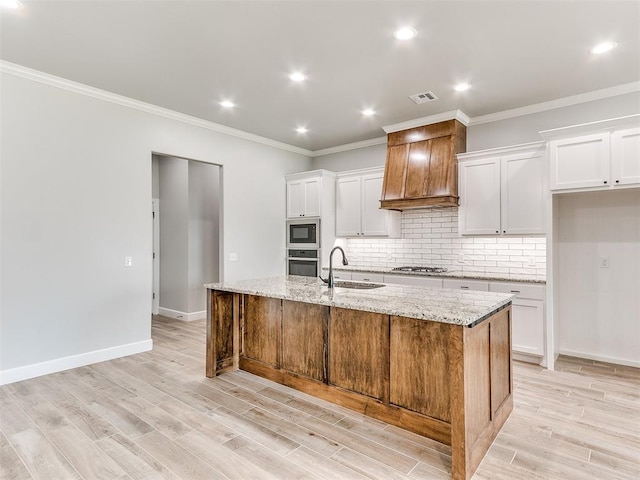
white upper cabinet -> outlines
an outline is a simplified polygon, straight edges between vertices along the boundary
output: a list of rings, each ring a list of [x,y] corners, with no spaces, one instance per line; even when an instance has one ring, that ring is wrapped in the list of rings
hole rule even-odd
[[[380,209],[380,200],[384,175],[384,170],[381,168],[339,173],[336,184],[336,237],[396,237],[400,235],[400,212]]]
[[[321,214],[321,200],[322,176],[315,176],[315,177],[287,180],[287,218],[296,218],[308,216],[311,217],[319,217]]]
[[[549,141],[548,145],[550,172],[550,187],[551,191],[574,190],[599,190],[640,186],[640,114],[621,118],[541,132]]]
[[[551,190],[574,188],[595,187],[607,185],[609,181],[609,171],[610,155],[609,132],[601,133],[551,141],[549,145],[551,170],[550,181]]]
[[[458,155],[459,163],[459,184],[460,206],[458,213],[459,217],[459,234],[464,235],[529,234],[544,234],[545,176],[543,143],[536,143],[520,146],[489,150]]]
[[[614,159],[611,170],[612,174],[613,186],[620,185],[640,184],[640,127],[612,132],[612,159]]]

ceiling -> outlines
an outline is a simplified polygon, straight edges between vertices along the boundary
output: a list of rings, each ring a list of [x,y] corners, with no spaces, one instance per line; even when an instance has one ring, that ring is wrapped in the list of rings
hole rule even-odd
[[[640,80],[640,1],[628,1],[514,1],[469,0],[421,1],[299,1],[85,0],[22,0],[23,9],[0,11],[0,59],[312,151],[384,136],[382,126],[458,109],[475,117],[620,85]],[[402,42],[393,37],[394,30],[410,24],[419,33],[413,40]],[[604,40],[615,40],[619,46],[607,54],[596,56],[589,49]],[[440,99],[417,106],[407,96],[432,90]],[[287,77],[292,71],[302,71],[308,78],[304,83],[294,83]],[[459,82],[471,83],[471,90],[456,93],[452,86]],[[218,102],[230,98],[237,106],[226,110]],[[360,113],[365,108],[373,108],[378,113],[368,118]],[[299,126],[308,126],[309,132],[301,135],[294,130]]]

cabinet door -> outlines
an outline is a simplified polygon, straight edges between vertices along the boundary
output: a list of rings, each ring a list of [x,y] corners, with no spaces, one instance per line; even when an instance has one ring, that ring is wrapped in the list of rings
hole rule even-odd
[[[303,181],[298,180],[288,182],[286,187],[287,191],[287,218],[296,218],[304,215],[305,205],[305,187]]]
[[[389,317],[386,315],[339,308],[331,308],[330,315],[329,338],[329,383],[336,386],[388,402],[389,376]]]
[[[512,349],[515,351],[533,355],[544,356],[544,301],[517,299],[512,302]]]
[[[545,203],[544,186],[544,158],[542,153],[525,153],[502,157],[501,164],[501,223],[502,233],[509,234],[535,234],[544,233],[544,207]]]
[[[466,162],[460,164],[460,185],[459,233],[463,235],[484,234],[496,234],[500,232],[500,157],[494,157],[485,159]]]
[[[336,186],[336,236],[341,237],[358,236],[362,233],[361,222],[361,176],[338,178]]]
[[[243,336],[242,352],[244,356],[278,368],[280,367],[280,341],[282,310],[280,299],[271,298],[248,295],[244,295]]]
[[[403,407],[446,422],[451,422],[450,371],[450,338],[451,326],[447,324],[392,316],[390,330],[390,403]]]
[[[283,338],[282,345],[282,369],[323,382],[327,380],[326,360],[329,307],[319,305],[289,301],[283,301],[282,334]]]
[[[316,217],[321,215],[321,178],[312,178],[304,181],[304,216],[309,216]]]
[[[380,202],[383,180],[383,172],[378,174],[363,175],[361,182],[362,187],[361,206],[361,218],[362,228],[361,233],[365,236],[389,236],[389,219],[392,211],[380,209]]]
[[[609,143],[609,132],[587,135],[568,139],[554,140],[549,143],[550,165],[551,169],[550,176],[550,189],[554,190],[591,187],[607,186],[609,182],[609,162],[610,158]]]
[[[640,128],[635,128],[614,132],[612,136],[612,182],[614,186],[617,185],[640,184]]]

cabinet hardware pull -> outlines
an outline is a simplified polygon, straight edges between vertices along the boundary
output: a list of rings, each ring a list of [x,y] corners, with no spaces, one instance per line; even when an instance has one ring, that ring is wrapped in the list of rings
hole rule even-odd
[[[617,180],[614,182],[618,184],[618,183],[621,181]]]
[[[604,184],[607,184],[609,182],[605,181],[604,180]]]
[[[496,231],[496,233],[499,233],[499,231]]]
[[[506,233],[506,230],[503,230],[503,233]]]
[[[460,286],[461,289],[469,289],[469,287],[467,286]]]
[[[510,290],[511,293],[520,293],[520,291],[514,290]]]

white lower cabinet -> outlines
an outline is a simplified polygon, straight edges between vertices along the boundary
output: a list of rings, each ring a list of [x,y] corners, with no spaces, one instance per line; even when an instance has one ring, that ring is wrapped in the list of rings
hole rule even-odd
[[[489,282],[485,281],[475,280],[453,279],[443,279],[443,287],[453,289],[473,290],[480,291],[489,291]]]
[[[442,279],[438,278],[427,277],[406,275],[384,275],[384,284],[394,284],[416,286],[428,287],[437,288],[442,288]]]
[[[383,278],[384,278],[382,274],[371,273],[365,272],[351,272],[351,281],[362,281],[379,283],[383,283]]]
[[[540,357],[544,357],[544,286],[517,283],[495,282],[490,282],[490,292],[511,293],[517,295],[512,304],[512,351]]]

